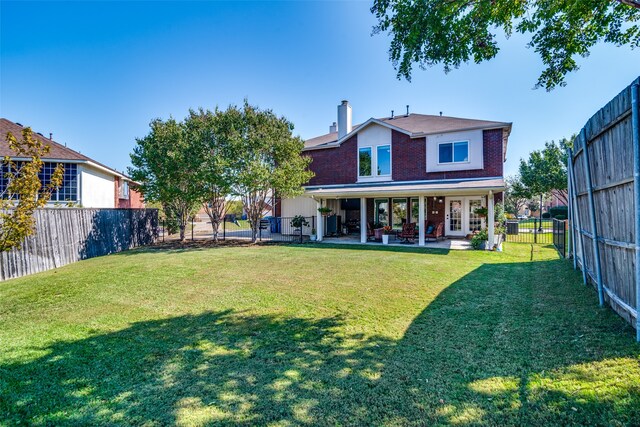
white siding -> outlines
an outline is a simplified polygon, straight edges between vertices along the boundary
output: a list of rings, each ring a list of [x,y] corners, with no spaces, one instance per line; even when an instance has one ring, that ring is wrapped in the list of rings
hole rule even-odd
[[[377,152],[376,147],[388,145],[391,146],[392,137],[392,132],[389,128],[375,124],[370,124],[363,129],[358,131],[358,148],[371,147],[372,151],[372,170],[375,171],[377,163]],[[376,176],[375,173],[370,177],[358,177],[358,182],[367,182],[390,181],[393,169],[393,160],[391,157],[391,174],[388,176]]]
[[[99,170],[86,165],[79,165],[78,170],[80,177],[80,202],[84,208],[115,208],[115,191],[114,176],[105,172]]]
[[[281,213],[282,217],[293,217],[297,215],[302,215],[306,217],[313,216],[317,215],[316,205],[316,201],[309,197],[301,196],[295,198],[283,199],[281,201]]]
[[[427,137],[427,147],[426,152],[427,172],[435,172],[450,171],[483,169],[483,130],[474,130],[472,131],[447,133],[443,134],[433,135]],[[438,147],[440,143],[451,142],[458,142],[461,141],[469,141],[469,161],[464,163],[456,163],[438,164],[439,156],[439,151]]]

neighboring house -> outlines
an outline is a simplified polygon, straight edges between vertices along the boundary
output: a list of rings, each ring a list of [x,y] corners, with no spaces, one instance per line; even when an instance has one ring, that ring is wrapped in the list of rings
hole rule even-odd
[[[359,125],[352,126],[352,106],[344,100],[338,107],[338,121],[331,126],[329,133],[306,141],[303,154],[312,157],[310,168],[315,174],[306,187],[303,196],[291,199],[282,199],[280,209],[282,218],[296,215],[317,216],[319,206],[327,206],[340,216],[340,222],[352,232],[359,232],[362,243],[367,240],[367,227],[359,227],[364,223],[390,225],[399,230],[405,222],[445,224],[445,235],[450,237],[463,236],[485,227],[493,237],[493,221],[488,222],[475,213],[477,207],[488,207],[490,218],[496,201],[500,201],[505,188],[503,168],[512,123],[418,114],[410,114],[378,119],[372,118]],[[316,222],[319,239],[323,236],[325,222],[318,216]],[[424,244],[424,233],[420,233],[419,244]]]
[[[141,194],[131,188],[132,180],[122,173],[101,164],[92,159],[34,131],[33,136],[50,147],[49,155],[43,156],[44,166],[40,174],[41,183],[48,183],[54,170],[59,163],[64,165],[64,177],[61,187],[54,191],[49,202],[49,206],[79,206],[87,208],[140,208],[145,206]],[[12,122],[4,118],[0,118],[0,157],[8,156],[15,160],[28,160],[15,157],[6,140],[6,136],[9,131],[17,138],[21,139],[23,128],[21,124]],[[3,173],[0,177],[0,191],[4,191],[7,183]]]

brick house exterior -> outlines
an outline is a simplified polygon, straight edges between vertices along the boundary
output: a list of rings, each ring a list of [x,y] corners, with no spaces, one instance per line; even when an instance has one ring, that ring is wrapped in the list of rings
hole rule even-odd
[[[316,175],[308,182],[303,197],[281,200],[281,211],[283,218],[299,214],[317,217],[319,240],[328,234],[358,233],[363,243],[369,238],[370,230],[385,224],[399,230],[407,223],[415,223],[419,231],[419,244],[424,244],[424,231],[429,231],[441,223],[446,237],[465,236],[486,227],[492,238],[494,224],[477,213],[479,207],[486,207],[491,218],[495,203],[501,200],[504,189],[504,164],[511,123],[430,115],[414,114],[376,119],[372,118],[359,125],[351,126],[351,105],[345,100],[338,107],[338,122],[331,125],[329,133],[306,141],[303,155],[311,157],[310,170]],[[317,207],[329,207],[338,218],[337,224],[346,225],[340,230],[323,230],[326,220],[317,215]]]

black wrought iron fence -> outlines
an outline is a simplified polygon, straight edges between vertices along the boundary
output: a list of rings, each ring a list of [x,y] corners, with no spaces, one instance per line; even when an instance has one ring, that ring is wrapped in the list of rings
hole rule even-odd
[[[563,258],[566,257],[567,237],[567,221],[563,220],[553,219],[553,243],[555,247]]]
[[[257,224],[257,232],[256,237],[258,241],[267,241],[296,242],[301,243],[308,239],[315,227],[315,217],[304,217],[307,224],[301,227],[297,227],[292,224],[293,217],[267,217],[260,220],[259,224]],[[251,240],[253,235],[252,225],[250,221],[239,217],[228,215],[224,220],[222,224],[222,239],[238,239]]]
[[[549,244],[553,243],[553,220],[549,219],[529,218],[531,219],[511,220],[507,220],[505,225],[506,233],[506,242],[525,243],[534,243]]]

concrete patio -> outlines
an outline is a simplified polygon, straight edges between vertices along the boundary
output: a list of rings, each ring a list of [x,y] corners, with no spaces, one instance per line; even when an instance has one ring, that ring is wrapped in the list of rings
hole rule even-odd
[[[416,238],[415,243],[403,243],[397,239],[391,238],[387,246],[423,248],[432,248],[454,250],[467,250],[472,249],[470,241],[463,239],[446,239],[437,241],[426,241],[424,246],[419,246]],[[347,236],[333,237],[326,237],[319,243],[336,244],[352,244],[374,246],[384,246],[382,242],[376,241],[369,241],[365,243],[361,243],[359,235],[345,235]]]

